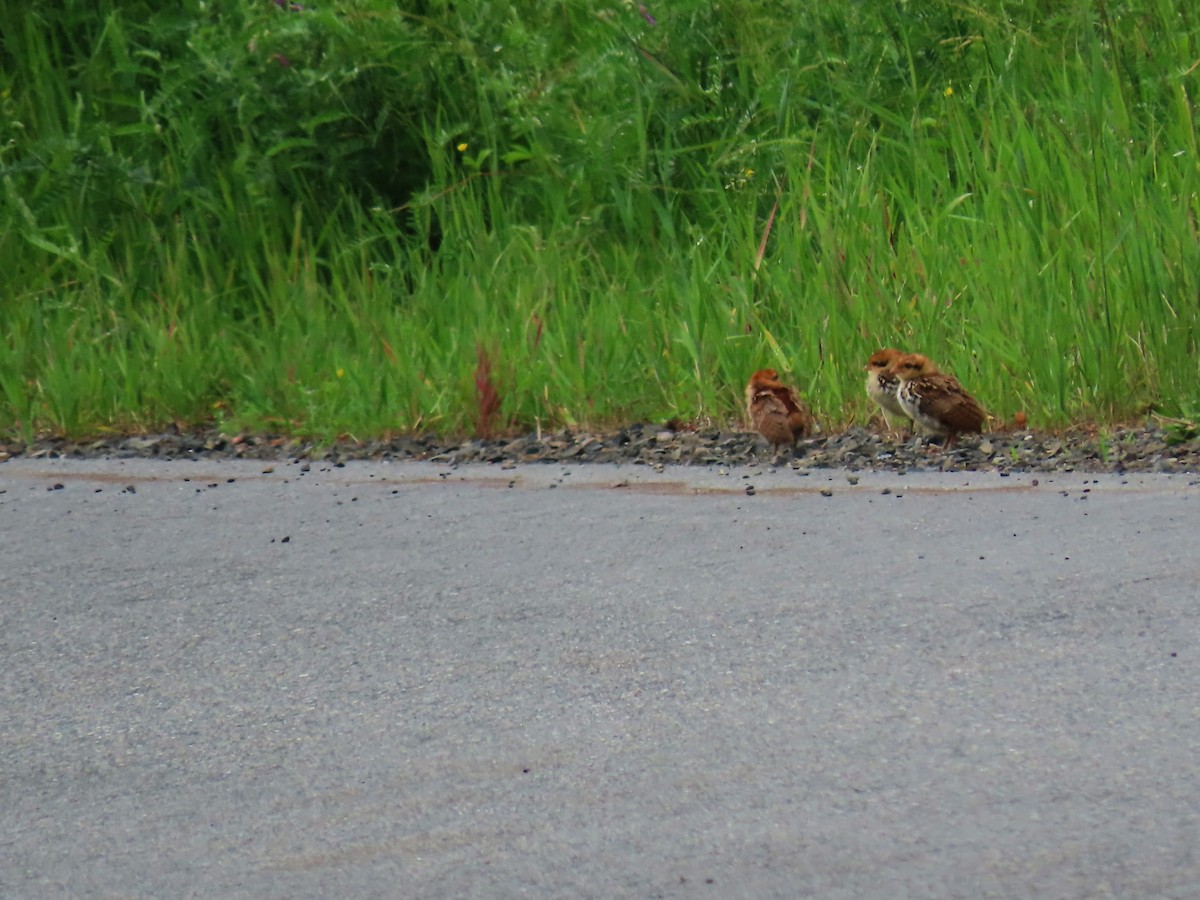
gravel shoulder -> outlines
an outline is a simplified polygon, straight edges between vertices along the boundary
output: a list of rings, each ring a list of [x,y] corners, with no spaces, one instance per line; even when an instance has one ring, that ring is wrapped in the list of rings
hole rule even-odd
[[[753,433],[708,428],[681,430],[643,423],[604,433],[561,431],[488,440],[446,441],[427,435],[372,441],[342,441],[326,446],[299,439],[264,435],[231,435],[213,431],[127,436],[79,442],[60,440],[0,444],[0,458],[136,458],[159,459],[207,458],[277,460],[418,460],[449,463],[640,463],[654,465],[725,466],[752,465],[771,460],[765,441]],[[1124,427],[1105,430],[1074,429],[1060,434],[1015,431],[964,437],[948,452],[920,440],[892,440],[877,431],[859,427],[806,440],[797,447],[790,465],[804,469],[840,468],[880,471],[1095,472],[1200,472],[1200,438],[1187,438],[1152,424],[1139,428]]]

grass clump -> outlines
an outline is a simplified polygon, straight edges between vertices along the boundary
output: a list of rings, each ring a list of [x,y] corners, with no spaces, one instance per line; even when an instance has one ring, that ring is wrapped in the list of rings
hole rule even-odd
[[[868,416],[860,367],[878,345],[919,348],[954,373],[1002,420],[1022,411],[1042,427],[1195,410],[1200,283],[1195,115],[1200,25],[1181,2],[910,4],[641,4],[391,3],[356,0],[327,5],[224,0],[176,5],[63,2],[50,8],[0,10],[0,104],[7,130],[0,157],[0,432],[22,437],[207,424],[331,437],[423,431],[484,433],[662,418],[724,422],[736,418],[747,373],[767,364],[787,374],[830,425]]]

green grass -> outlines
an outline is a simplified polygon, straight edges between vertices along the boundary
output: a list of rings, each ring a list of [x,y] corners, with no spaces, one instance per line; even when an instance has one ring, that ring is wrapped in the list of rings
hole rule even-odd
[[[814,12],[811,3],[647,4],[653,23],[628,4],[595,11],[565,3],[421,3],[402,13],[393,2],[362,0],[289,10],[268,2],[192,2],[162,13],[157,4],[68,2],[34,12],[0,5],[0,113],[0,435],[87,434],[202,424],[323,437],[601,426],[632,420],[736,421],[748,372],[770,365],[788,374],[830,427],[868,418],[861,365],[883,344],[923,350],[957,375],[1001,420],[1025,410],[1033,427],[1138,419],[1151,411],[1192,422],[1200,367],[1200,171],[1193,97],[1200,93],[1200,23],[1184,2],[860,3]],[[493,390],[499,409],[480,408]]]

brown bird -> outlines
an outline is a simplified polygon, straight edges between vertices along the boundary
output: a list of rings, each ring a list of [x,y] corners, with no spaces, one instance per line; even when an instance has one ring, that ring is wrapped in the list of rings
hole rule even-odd
[[[893,362],[890,373],[898,379],[897,400],[907,415],[919,426],[930,433],[947,438],[946,447],[952,446],[958,434],[965,432],[980,433],[987,418],[986,412],[952,375],[941,373],[933,362],[921,354],[904,354]]]
[[[900,382],[890,371],[893,364],[904,354],[900,351],[892,348],[886,348],[877,351],[871,355],[865,368],[867,372],[866,389],[869,398],[880,407],[889,431],[899,432],[908,430],[912,419],[900,404],[896,394]]]
[[[781,446],[792,445],[815,430],[815,421],[810,411],[794,390],[781,383],[775,369],[761,369],[752,375],[746,389],[747,412],[756,430],[772,444],[777,455]]]

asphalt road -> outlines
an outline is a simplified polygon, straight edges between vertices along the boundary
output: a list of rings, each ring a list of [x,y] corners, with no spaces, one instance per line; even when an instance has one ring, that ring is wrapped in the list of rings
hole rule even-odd
[[[11,460],[0,467],[0,897],[18,897],[821,897],[1200,897],[1200,483],[1183,476],[982,475],[848,474],[554,466],[441,468],[425,463],[298,464]]]

